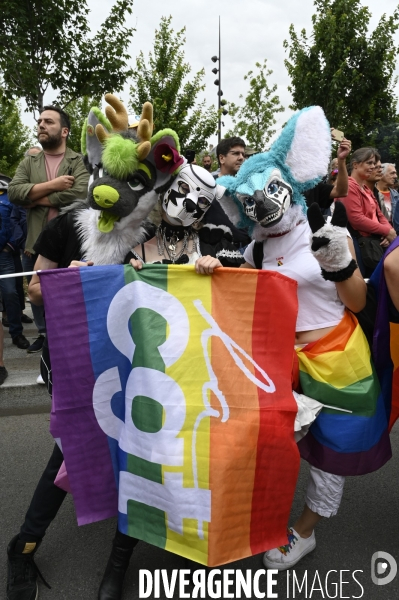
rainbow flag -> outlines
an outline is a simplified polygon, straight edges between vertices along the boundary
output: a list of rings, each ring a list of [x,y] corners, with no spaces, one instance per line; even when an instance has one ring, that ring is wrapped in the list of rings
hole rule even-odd
[[[369,283],[374,289],[378,299],[377,312],[375,321],[373,345],[373,355],[376,368],[386,399],[386,408],[389,420],[389,430],[399,417],[399,327],[398,323],[399,313],[395,308],[389,294],[384,275],[384,260],[395,248],[399,247],[399,236],[390,245],[373,273]]]
[[[393,363],[392,397],[392,406],[390,420],[390,430],[392,428],[399,416],[399,323],[390,323],[390,352]]]
[[[309,432],[298,444],[302,457],[315,466],[328,472],[343,476],[365,474],[378,469],[392,456],[388,432],[388,418],[384,398],[371,357],[370,349],[364,334],[355,316],[347,310],[343,319],[333,331],[317,341],[297,350],[300,371],[299,376],[301,387],[305,394],[325,404],[346,411],[342,412],[329,408],[324,408],[310,428]]]
[[[292,355],[297,310],[296,283],[275,272],[221,268],[212,276],[198,276],[191,266],[150,265],[137,273],[130,265],[44,271],[40,276],[45,306],[53,379],[52,435],[61,442],[79,524],[92,522],[118,514],[120,531],[209,566],[230,562],[283,544],[299,468],[299,455],[293,432],[297,408],[291,390]]]

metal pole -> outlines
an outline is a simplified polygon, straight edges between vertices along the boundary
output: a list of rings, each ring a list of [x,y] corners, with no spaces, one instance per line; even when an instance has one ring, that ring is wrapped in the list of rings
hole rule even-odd
[[[221,126],[222,128],[221,119],[221,32],[220,15],[219,17],[219,81],[218,102],[218,112],[219,116],[218,121],[218,143],[220,143],[221,139]]]
[[[4,279],[8,278],[17,277],[29,276],[40,273],[41,272],[40,270],[38,271],[21,272],[3,275],[0,275],[0,279]]]

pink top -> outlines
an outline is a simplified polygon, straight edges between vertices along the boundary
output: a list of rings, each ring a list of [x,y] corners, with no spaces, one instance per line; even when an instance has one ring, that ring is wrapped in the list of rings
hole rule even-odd
[[[47,178],[49,182],[57,177],[59,167],[64,157],[65,153],[55,155],[44,153]],[[55,207],[50,207],[48,212],[47,221],[49,221],[58,216],[59,212],[59,209]]]
[[[47,179],[49,182],[57,177],[59,167],[64,157],[65,153],[58,154],[56,155],[44,153],[46,169]]]
[[[362,235],[367,236],[374,234],[386,236],[392,228],[389,222],[382,213],[372,192],[367,186],[361,187],[351,176],[348,179],[349,186],[348,195],[342,198],[336,198],[344,204],[347,212],[348,220],[351,226]]]

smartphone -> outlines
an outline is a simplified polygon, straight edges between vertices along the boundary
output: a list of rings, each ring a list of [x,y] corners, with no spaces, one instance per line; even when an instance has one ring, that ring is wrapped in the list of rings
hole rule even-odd
[[[332,140],[339,142],[341,142],[344,138],[344,132],[334,128],[331,129],[331,134]]]

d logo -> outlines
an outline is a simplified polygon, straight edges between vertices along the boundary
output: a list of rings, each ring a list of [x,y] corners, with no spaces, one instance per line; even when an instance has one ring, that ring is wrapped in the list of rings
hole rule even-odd
[[[393,556],[388,553],[381,551],[377,551],[379,552],[374,553],[371,559],[371,577],[374,584],[379,585],[385,585],[391,583],[397,574],[397,564]]]

